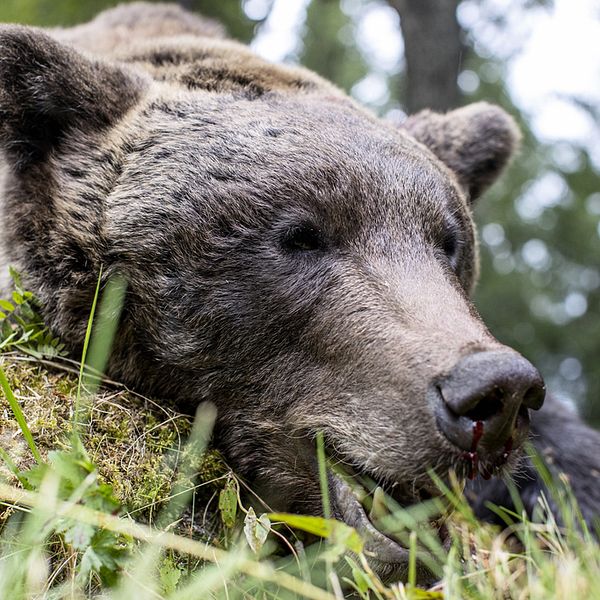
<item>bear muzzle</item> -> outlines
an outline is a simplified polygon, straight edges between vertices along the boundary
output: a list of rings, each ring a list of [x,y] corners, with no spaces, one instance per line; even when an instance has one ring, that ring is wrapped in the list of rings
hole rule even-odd
[[[526,439],[529,427],[529,409],[538,410],[544,402],[545,392],[544,382],[537,369],[528,361],[514,351],[485,351],[471,354],[459,360],[447,375],[433,381],[429,386],[428,398],[433,410],[437,426],[446,439],[463,452],[462,457],[470,465],[469,476],[473,479],[479,472],[488,479],[493,470],[506,462],[511,452]],[[479,468],[481,460],[487,465],[483,470]]]

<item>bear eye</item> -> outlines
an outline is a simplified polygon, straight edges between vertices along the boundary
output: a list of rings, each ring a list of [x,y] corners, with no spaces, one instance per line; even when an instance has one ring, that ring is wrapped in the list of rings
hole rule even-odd
[[[442,249],[444,253],[449,259],[453,260],[456,256],[458,248],[458,241],[455,234],[449,231],[445,233],[442,242]]]
[[[440,248],[444,254],[445,257],[449,262],[453,270],[457,270],[461,252],[462,241],[460,237],[460,233],[456,226],[450,226],[445,229],[440,241]]]
[[[302,224],[291,227],[287,230],[282,239],[282,247],[288,251],[297,252],[309,252],[323,249],[324,245],[323,235],[318,228],[310,224]]]

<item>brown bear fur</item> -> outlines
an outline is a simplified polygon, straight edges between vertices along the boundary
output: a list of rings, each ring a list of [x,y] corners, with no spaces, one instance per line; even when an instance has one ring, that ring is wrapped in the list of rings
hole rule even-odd
[[[70,29],[46,31],[16,26],[0,26],[0,106],[2,267],[13,264],[43,303],[45,320],[77,356],[81,347],[98,274],[103,268],[103,285],[115,272],[126,276],[129,287],[108,374],[144,392],[192,407],[211,400],[220,411],[214,439],[234,468],[251,482],[274,509],[320,513],[321,505],[313,438],[320,429],[338,460],[395,485],[411,500],[434,491],[427,470],[433,466],[443,478],[451,467],[464,474],[462,455],[439,431],[426,397],[427,385],[468,353],[487,350],[509,351],[490,335],[467,297],[476,280],[477,254],[470,204],[499,174],[517,145],[518,132],[510,116],[484,102],[443,115],[421,112],[399,130],[370,114],[331,84],[303,68],[271,65],[240,44],[223,38],[221,28],[171,5],[133,3],[105,12],[89,24]],[[392,547],[367,525],[378,572],[390,580],[406,577],[406,552],[397,546]],[[334,515],[344,516],[333,494]]]

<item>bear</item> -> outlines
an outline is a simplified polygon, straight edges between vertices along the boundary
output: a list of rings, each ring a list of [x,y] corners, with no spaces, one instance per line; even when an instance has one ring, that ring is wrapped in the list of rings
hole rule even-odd
[[[397,127],[374,116],[330,83],[304,68],[269,64],[239,43],[226,39],[220,26],[172,5],[139,2],[113,8],[86,24],[69,29],[44,30],[13,25],[0,26],[1,262],[5,287],[7,266],[13,265],[42,303],[45,321],[76,357],[80,354],[98,277],[103,288],[115,274],[127,279],[127,292],[106,374],[142,393],[173,400],[190,409],[209,401],[218,409],[213,443],[271,510],[323,514],[314,438],[321,432],[329,457],[359,476],[368,476],[403,507],[439,493],[430,476],[430,468],[445,480],[451,470],[464,479],[507,473],[518,464],[532,412],[541,408],[546,393],[541,376],[529,361],[491,336],[469,298],[477,278],[477,244],[471,206],[502,171],[520,143],[514,119],[497,106],[478,102],[441,115],[424,110]],[[327,473],[331,513],[363,534],[374,571],[387,582],[407,579],[408,549],[376,528],[342,476]],[[483,515],[482,498],[502,497],[502,491],[484,486],[475,489],[474,504]],[[555,445],[552,424],[540,443]],[[418,567],[421,583],[432,577],[424,567]],[[589,492],[590,506],[596,506],[597,488]],[[588,431],[572,416],[576,432]]]

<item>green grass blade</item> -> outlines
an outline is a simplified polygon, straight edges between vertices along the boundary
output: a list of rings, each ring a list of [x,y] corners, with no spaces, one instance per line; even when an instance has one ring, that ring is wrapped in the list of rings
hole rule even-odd
[[[85,396],[89,397],[95,394],[99,386],[110,355],[112,345],[119,322],[127,285],[125,278],[119,275],[110,278],[103,293],[100,303],[98,303],[102,274],[102,268],[99,274],[86,331],[79,373],[74,415],[73,440],[81,449],[81,444],[77,444],[77,434],[79,426],[84,420],[82,401],[82,392],[85,391]]]
[[[8,469],[17,479],[25,489],[31,489],[31,487],[27,481],[22,477],[20,472],[18,468],[8,453],[0,446],[0,459],[4,462]]]
[[[90,313],[88,320],[84,342],[80,367],[76,397],[74,415],[75,425],[79,422],[80,411],[81,393],[83,382],[88,348],[91,337],[94,318],[100,289],[103,268],[101,265]]]
[[[2,366],[0,366],[0,384],[7,399],[14,416],[29,447],[37,463],[42,463],[42,458],[38,450],[26,421],[22,410],[18,402],[13,393]]]
[[[317,455],[319,470],[320,487],[322,496],[323,512],[324,517],[328,520],[331,516],[331,510],[329,496],[329,489],[327,477],[327,466],[325,457],[324,440],[323,432],[319,430],[316,437]]]
[[[90,371],[101,376],[105,371],[111,351],[112,344],[118,327],[127,288],[127,281],[122,275],[114,275],[109,280],[103,292],[101,301],[98,310],[98,315],[92,331],[89,347],[86,358],[86,373],[83,386],[93,395],[100,383],[100,378],[90,374]]]
[[[217,417],[217,411],[215,406],[209,403],[203,403],[197,409],[192,431],[182,454],[183,458],[170,494],[171,499],[158,515],[154,525],[159,529],[166,528],[179,519],[192,497],[194,490],[192,483],[194,476],[197,472],[198,460],[206,449]]]

